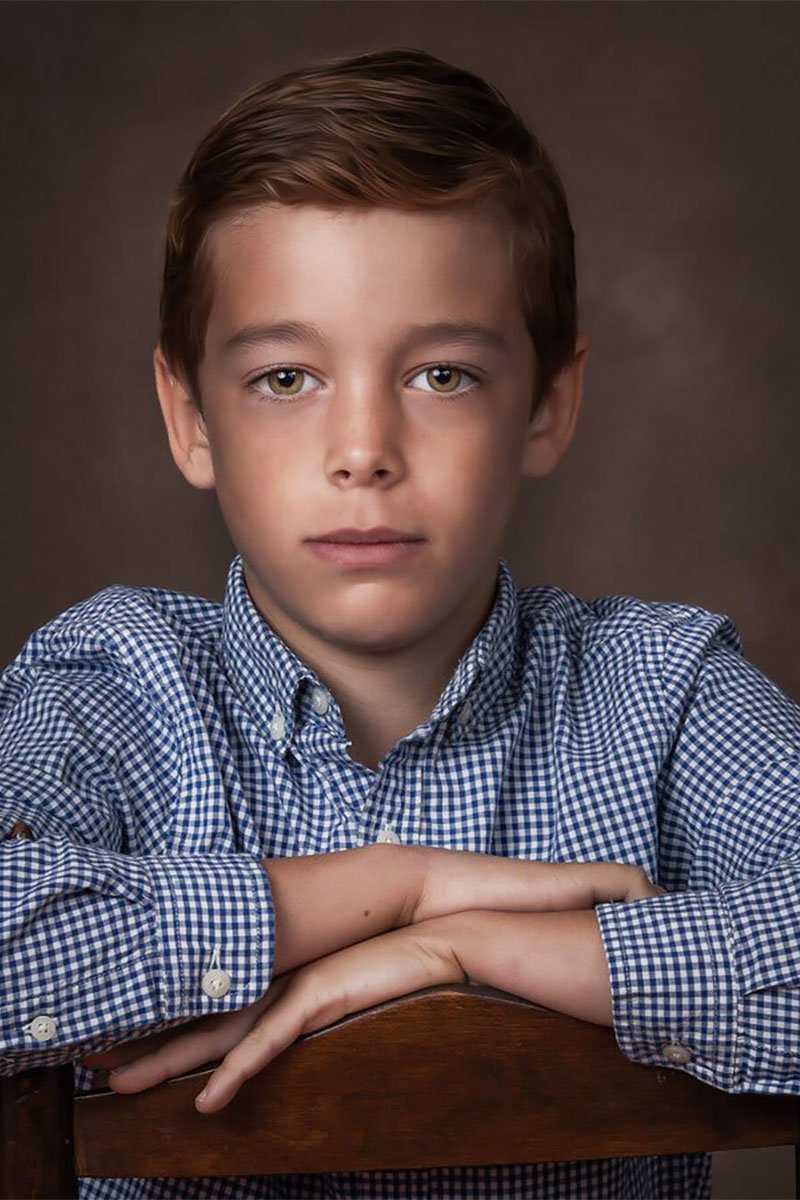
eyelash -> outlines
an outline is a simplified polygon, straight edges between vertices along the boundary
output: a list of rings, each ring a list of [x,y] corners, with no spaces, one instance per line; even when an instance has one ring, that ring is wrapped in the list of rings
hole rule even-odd
[[[263,371],[246,383],[246,389],[254,393],[258,399],[278,404],[292,402],[310,393],[300,392],[287,395],[272,392],[264,393],[257,385],[269,375],[282,370],[300,373],[315,378],[310,371],[291,364],[276,364]],[[417,370],[412,378],[431,370],[441,367],[456,371],[461,375],[466,376],[474,382],[470,386],[451,392],[438,392],[431,390],[429,394],[444,402],[457,399],[472,391],[482,383],[475,373],[450,362],[439,361]]]

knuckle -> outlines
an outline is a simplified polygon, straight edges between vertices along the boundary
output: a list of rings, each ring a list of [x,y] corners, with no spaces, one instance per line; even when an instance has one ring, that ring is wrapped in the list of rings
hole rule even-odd
[[[247,1058],[238,1062],[233,1075],[233,1080],[237,1087],[247,1080],[255,1076],[262,1068],[262,1063],[259,1059]]]
[[[182,1068],[182,1063],[174,1054],[164,1055],[153,1054],[144,1056],[135,1062],[127,1069],[132,1077],[146,1079],[148,1087],[177,1076]]]

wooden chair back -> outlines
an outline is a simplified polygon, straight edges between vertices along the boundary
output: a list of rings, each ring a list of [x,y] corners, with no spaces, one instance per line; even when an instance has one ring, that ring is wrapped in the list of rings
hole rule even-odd
[[[556,1013],[490,987],[462,985],[430,988],[363,1011],[299,1039],[242,1089],[220,1113],[201,1116],[192,1104],[213,1064],[137,1095],[122,1096],[105,1089],[73,1097],[72,1067],[38,1068],[2,1079],[3,1153],[0,1194],[10,1200],[77,1197],[77,1177],[179,1177],[414,1168],[538,1162],[783,1145],[800,1143],[800,1097],[726,1094],[677,1070],[636,1064],[623,1057],[610,1029]]]

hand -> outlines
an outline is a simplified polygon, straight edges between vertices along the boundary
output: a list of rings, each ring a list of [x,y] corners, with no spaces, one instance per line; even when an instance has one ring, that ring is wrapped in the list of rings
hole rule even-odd
[[[453,955],[470,982],[479,982],[527,999],[542,1006],[602,1025],[613,1024],[612,1001],[608,965],[596,914],[591,908],[583,910],[527,913],[486,911],[464,912],[429,922],[419,927],[431,952]]]
[[[181,1045],[193,1045],[193,1067],[210,1062],[221,1056],[224,1051],[217,1052],[218,1039],[217,1030],[221,1026],[229,1031],[230,1046],[236,1043],[235,1034],[237,1030],[240,1038],[246,1034],[263,1010],[276,1000],[288,984],[294,972],[290,971],[273,979],[269,988],[258,1001],[244,1009],[222,1014],[211,1014],[186,1021],[179,1027],[174,1026],[156,1033],[124,1042],[105,1050],[91,1053],[78,1060],[89,1069],[115,1072],[123,1067],[146,1058],[156,1061],[164,1061],[164,1056],[155,1054],[161,1047],[181,1039]],[[113,1086],[115,1079],[109,1079],[109,1085]],[[172,1078],[171,1073],[163,1078]]]
[[[414,924],[468,910],[495,910],[525,912],[561,911],[592,908],[598,903],[612,901],[630,901],[663,894],[665,889],[652,883],[643,868],[611,862],[554,863],[502,857],[475,852],[455,851],[429,848],[422,884],[415,904],[408,917],[408,924]]]
[[[262,998],[244,1010],[202,1018],[187,1032],[175,1035],[168,1041],[140,1057],[141,1046],[147,1038],[84,1060],[86,1064],[124,1052],[127,1068],[109,1077],[108,1086],[120,1093],[137,1093],[222,1057],[222,1061],[195,1102],[199,1112],[212,1113],[226,1106],[246,1080],[253,1076],[303,1034],[328,1026],[345,1016],[399,996],[441,983],[466,982],[467,978],[455,957],[439,938],[431,944],[422,933],[404,927],[347,948],[275,978]]]

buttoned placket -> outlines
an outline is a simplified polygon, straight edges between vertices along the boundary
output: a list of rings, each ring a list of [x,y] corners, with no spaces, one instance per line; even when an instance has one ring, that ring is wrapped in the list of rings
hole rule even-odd
[[[365,828],[363,809],[367,800],[357,795],[355,801],[350,793],[368,784],[373,789],[376,779],[375,773],[362,766],[347,756],[347,737],[334,710],[335,700],[331,692],[319,682],[310,678],[311,692],[298,703],[298,714],[292,746],[288,748],[296,761],[314,775],[328,805],[339,816],[333,825],[332,844],[326,848],[341,849],[355,848],[375,840]],[[301,841],[305,852],[318,853],[321,848],[314,834]],[[337,777],[339,771],[350,773],[351,786],[344,787]]]
[[[411,749],[408,744],[399,743],[391,750],[391,761],[376,775],[373,795],[380,784],[384,790],[387,785],[387,779],[391,778],[393,801],[393,811],[382,811],[377,824],[377,832],[373,823],[372,841],[378,843],[400,844],[411,840],[408,833],[409,822],[403,810],[403,799],[407,793],[406,787],[407,773],[406,767]],[[399,809],[397,798],[398,794],[401,798]],[[400,829],[406,831],[401,836]]]

